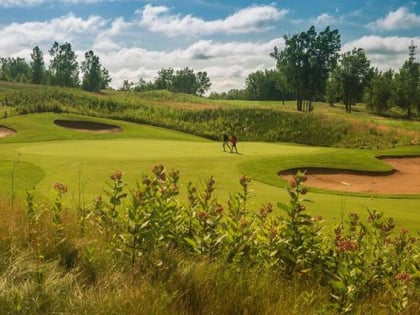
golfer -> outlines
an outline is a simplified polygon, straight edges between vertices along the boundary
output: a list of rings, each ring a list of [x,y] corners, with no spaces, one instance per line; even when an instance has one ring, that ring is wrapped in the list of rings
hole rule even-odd
[[[233,153],[233,148],[237,154],[238,152],[236,144],[237,142],[237,137],[233,134],[230,139],[231,145],[230,152]]]
[[[229,135],[227,133],[223,133],[223,142],[222,146],[224,151],[226,152],[226,145],[230,151],[231,149],[231,148],[229,144]]]

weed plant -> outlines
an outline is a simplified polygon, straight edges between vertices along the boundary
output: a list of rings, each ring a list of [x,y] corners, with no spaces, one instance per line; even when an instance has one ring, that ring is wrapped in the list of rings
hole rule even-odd
[[[0,204],[1,217],[0,230],[0,314],[42,314],[61,313],[84,314],[377,314],[416,314],[420,305],[420,240],[404,228],[398,231],[392,218],[387,218],[379,211],[370,209],[364,214],[354,212],[332,229],[325,226],[321,217],[311,215],[306,207],[308,203],[305,173],[297,173],[288,188],[289,201],[263,204],[259,209],[250,209],[249,200],[253,195],[250,178],[243,176],[239,179],[241,191],[232,193],[227,203],[220,203],[216,195],[216,179],[209,177],[201,185],[188,184],[187,203],[180,202],[179,172],[166,170],[163,165],[155,165],[150,174],[143,175],[134,187],[128,187],[121,170],[110,174],[107,191],[97,196],[82,212],[66,206],[68,187],[62,183],[53,184],[53,201],[37,201],[32,192],[28,192],[25,204],[16,202],[13,214],[6,202]]]

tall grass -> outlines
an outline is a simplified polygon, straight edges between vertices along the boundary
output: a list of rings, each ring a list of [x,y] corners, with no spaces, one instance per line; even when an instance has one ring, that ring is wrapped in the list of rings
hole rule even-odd
[[[3,99],[3,103],[14,107],[18,113],[23,114],[38,112],[67,112],[123,120],[173,129],[212,139],[219,139],[222,132],[235,133],[242,141],[282,141],[324,146],[371,148],[383,148],[404,145],[411,145],[420,143],[420,137],[417,131],[406,132],[402,126],[383,128],[379,126],[378,122],[360,121],[354,126],[354,121],[342,115],[330,115],[323,113],[298,113],[290,110],[288,106],[275,106],[271,103],[250,102],[246,103],[218,103],[198,97],[164,91],[157,91],[141,93],[106,92],[101,94],[95,94],[67,88],[32,86],[6,90],[0,94]]]

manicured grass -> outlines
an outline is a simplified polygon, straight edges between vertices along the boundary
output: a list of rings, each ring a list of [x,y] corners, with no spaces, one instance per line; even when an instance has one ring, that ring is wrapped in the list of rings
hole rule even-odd
[[[337,149],[279,143],[239,142],[238,147],[241,154],[233,154],[222,151],[221,143],[207,140],[182,133],[153,127],[103,119],[99,119],[67,114],[63,115],[48,113],[12,117],[2,120],[2,124],[18,130],[17,136],[0,139],[0,151],[2,187],[10,187],[12,164],[18,165],[14,171],[16,192],[22,197],[25,191],[36,185],[38,191],[48,195],[54,182],[63,182],[69,186],[70,195],[68,203],[78,203],[80,198],[88,203],[94,196],[103,194],[109,175],[115,170],[122,170],[129,185],[133,187],[136,180],[144,173],[148,173],[151,167],[156,164],[163,164],[169,169],[180,170],[182,193],[185,197],[186,186],[189,181],[198,184],[210,176],[214,176],[216,183],[216,194],[222,200],[226,200],[230,194],[240,190],[239,177],[244,174],[253,177],[252,187],[254,196],[249,203],[251,208],[256,210],[266,201],[275,202],[288,199],[284,181],[276,175],[278,171],[289,168],[304,167],[331,167],[342,168],[344,164],[349,169],[377,171],[386,171],[390,169],[388,165],[374,158],[375,155],[407,155],[420,154],[420,147],[410,147],[378,151]],[[327,222],[338,222],[348,211],[357,211],[366,212],[366,208],[376,208],[395,218],[399,224],[420,230],[420,218],[417,214],[419,199],[395,198],[381,198],[381,196],[358,196],[342,193],[321,193],[314,191],[309,194],[308,198],[315,201],[307,206],[313,214],[322,215]],[[118,134],[93,134],[64,129],[53,124],[54,118],[79,120],[83,119],[110,123],[122,126],[125,132]]]

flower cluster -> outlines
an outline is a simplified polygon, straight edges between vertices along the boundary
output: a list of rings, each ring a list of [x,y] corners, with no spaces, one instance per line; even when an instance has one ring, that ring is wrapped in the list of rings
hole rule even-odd
[[[410,277],[408,273],[404,271],[402,272],[401,272],[396,275],[395,275],[394,279],[397,280],[398,280],[405,284],[408,284],[410,280]]]
[[[115,181],[119,181],[121,180],[123,175],[122,171],[118,170],[116,170],[110,177],[111,180]]]
[[[68,189],[67,185],[66,185],[62,183],[56,182],[54,185],[54,190],[61,194],[65,194],[66,193]]]

